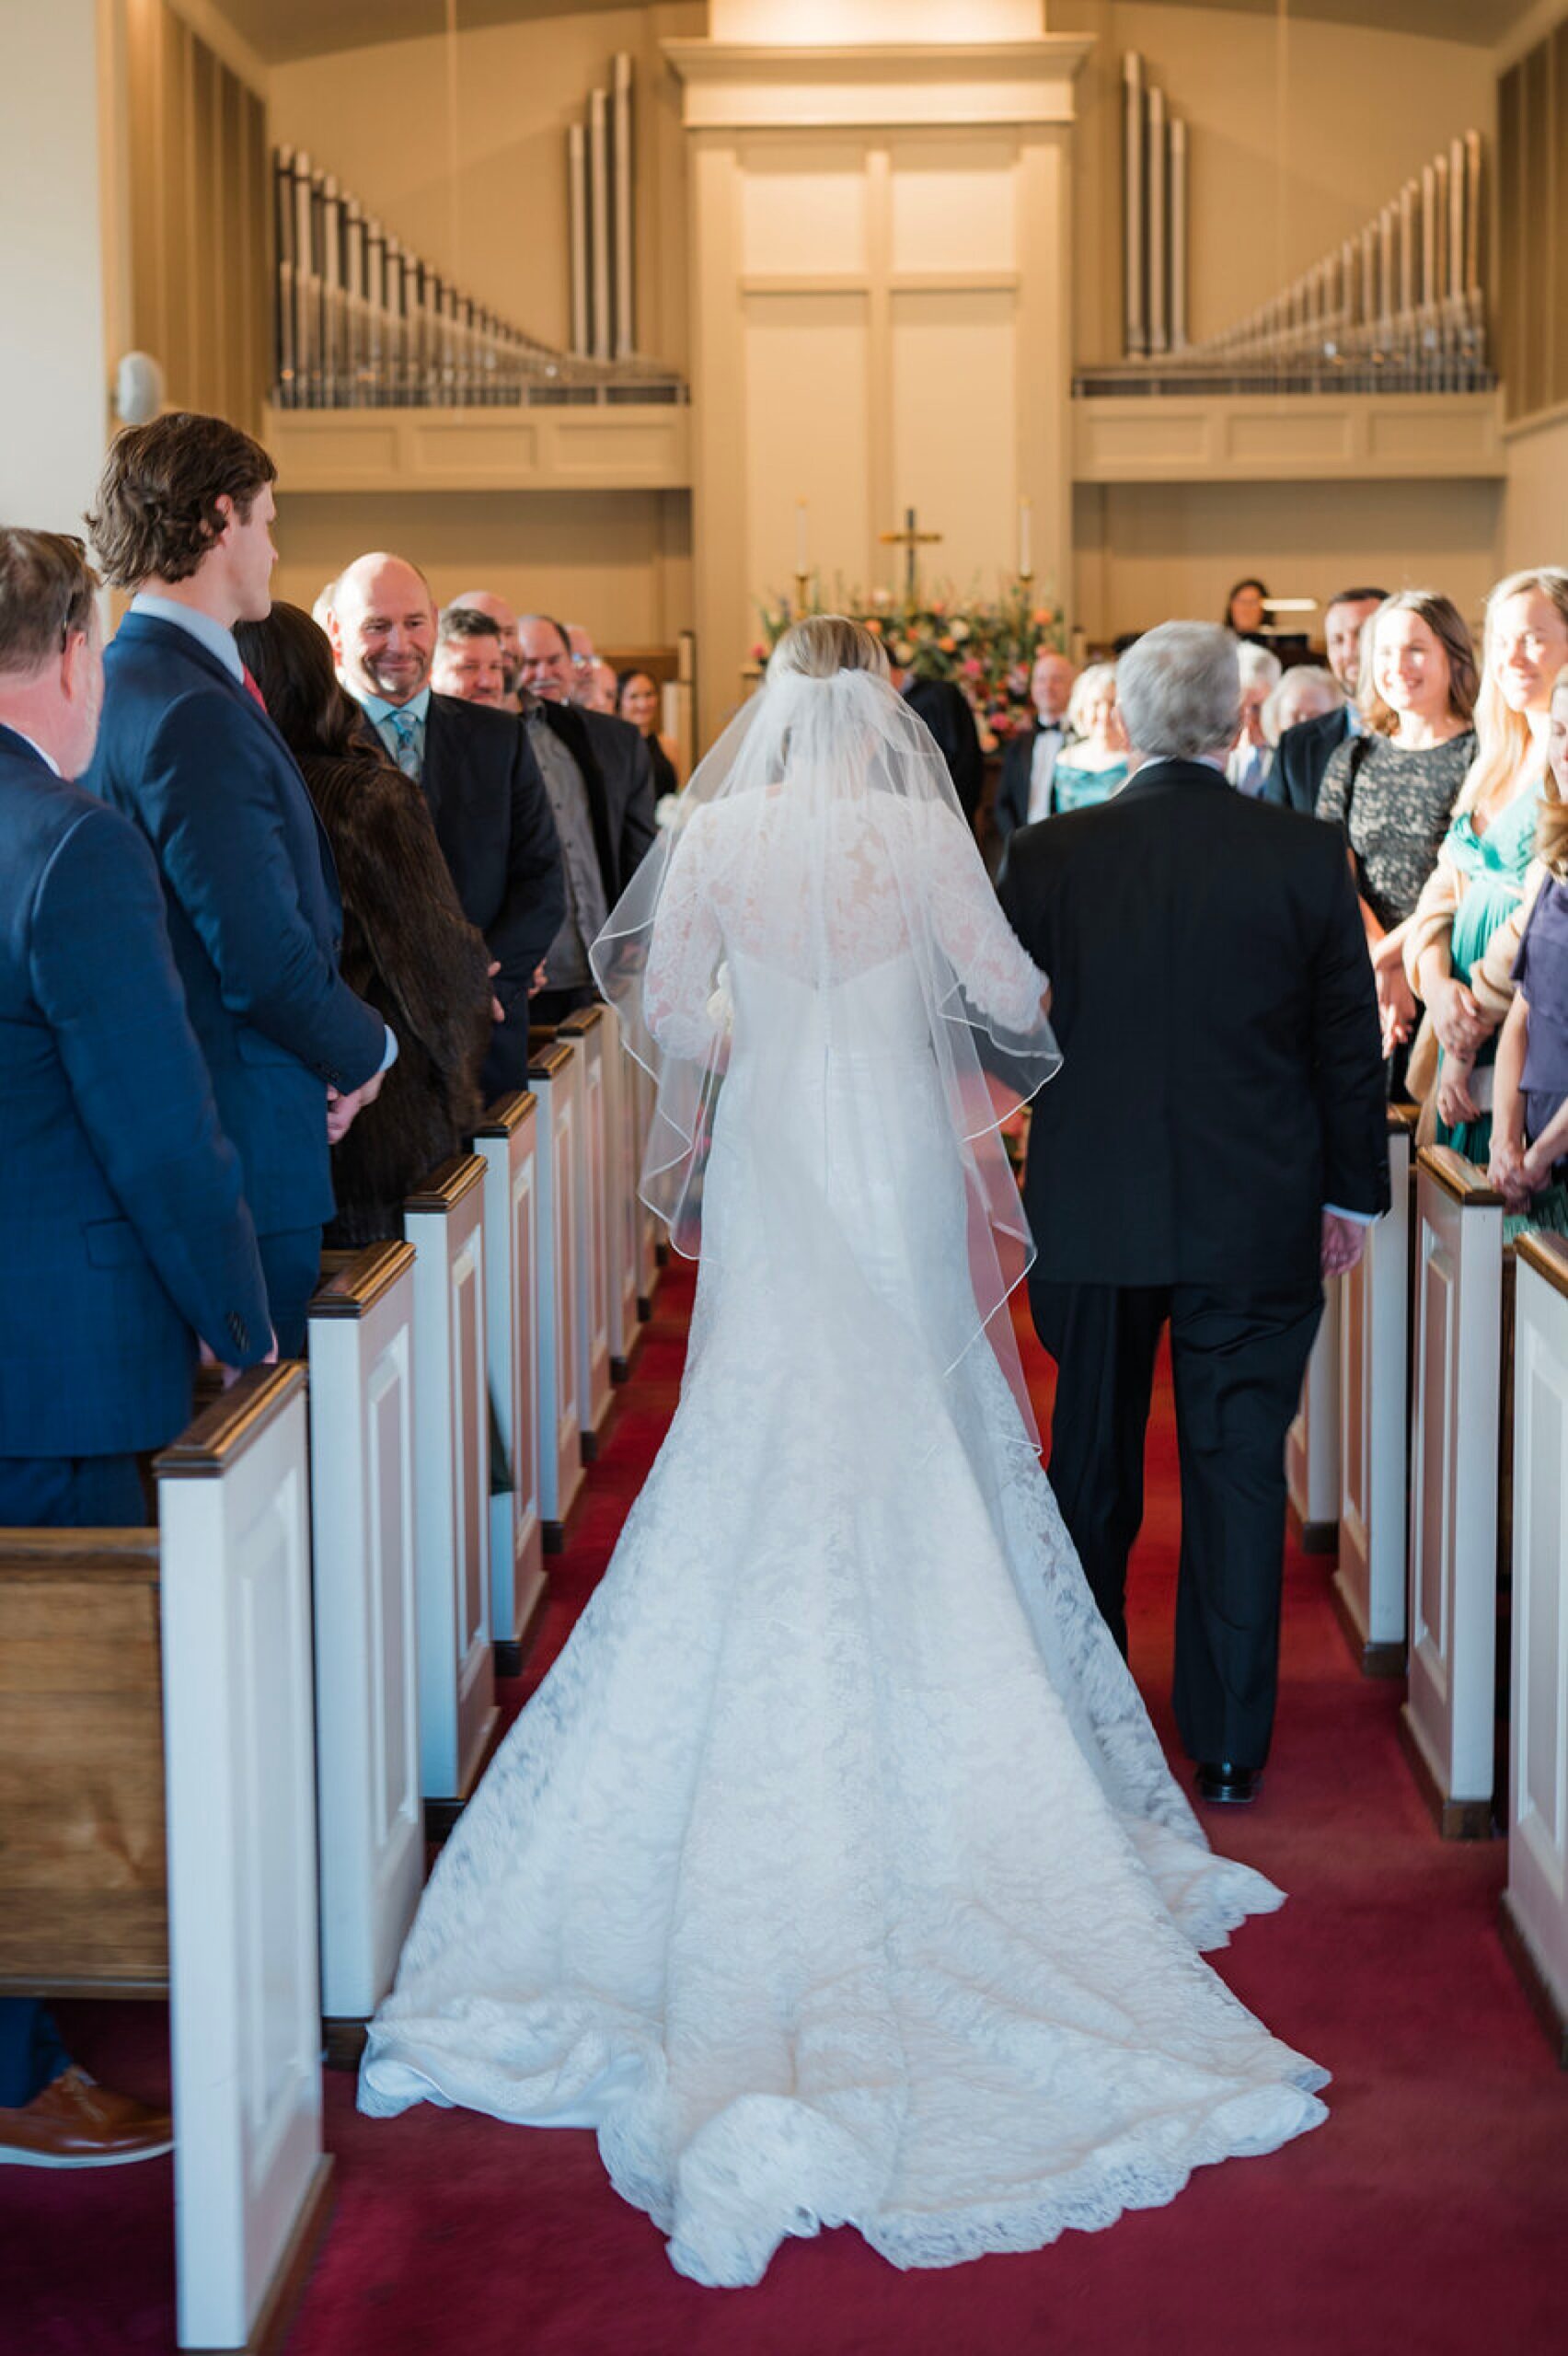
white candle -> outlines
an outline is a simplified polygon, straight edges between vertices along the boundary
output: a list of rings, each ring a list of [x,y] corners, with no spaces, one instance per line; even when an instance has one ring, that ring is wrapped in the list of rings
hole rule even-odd
[[[807,502],[803,500],[798,500],[796,513],[796,547],[795,568],[797,574],[803,575],[809,571],[807,525]]]
[[[1020,502],[1019,519],[1019,572],[1020,575],[1030,575],[1032,568],[1032,502],[1026,497]]]

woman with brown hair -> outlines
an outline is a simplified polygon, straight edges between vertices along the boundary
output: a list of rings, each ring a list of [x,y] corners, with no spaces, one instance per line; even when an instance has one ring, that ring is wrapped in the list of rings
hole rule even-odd
[[[1407,928],[1437,859],[1476,747],[1472,718],[1480,681],[1470,633],[1453,602],[1434,591],[1412,589],[1384,599],[1363,631],[1357,704],[1362,727],[1331,754],[1319,796],[1317,815],[1339,825],[1346,836],[1378,992],[1386,1055],[1409,1039],[1414,1027],[1415,1003],[1403,972],[1402,954]]]
[[[365,735],[358,709],[337,684],[328,637],[304,611],[278,602],[266,620],[240,623],[235,636],[274,722],[297,760],[334,852],[344,908],[343,975],[356,992],[382,1013],[400,1044],[379,1095],[333,1149],[333,1181],[339,1210],[325,1240],[348,1248],[401,1233],[402,1201],[425,1172],[460,1149],[479,1117],[478,1071],[491,1032],[490,960],[482,936],[465,919],[421,791]]]

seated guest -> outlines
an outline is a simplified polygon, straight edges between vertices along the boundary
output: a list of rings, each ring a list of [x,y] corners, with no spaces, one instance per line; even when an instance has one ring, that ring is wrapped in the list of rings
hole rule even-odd
[[[1110,800],[1125,782],[1129,772],[1129,747],[1117,700],[1115,664],[1105,663],[1089,665],[1075,682],[1067,706],[1066,722],[1071,742],[1055,760],[1052,777],[1052,806],[1058,814],[1093,806]]]
[[[1067,709],[1077,674],[1066,655],[1048,649],[1037,655],[1031,676],[1031,694],[1036,718],[1032,729],[1018,731],[1007,746],[992,815],[997,839],[1004,844],[1018,827],[1052,814],[1055,805],[1053,791],[1054,769],[1068,744]]]
[[[219,1361],[243,1368],[271,1353],[267,1290],[236,1152],[224,1135],[170,947],[158,866],[136,827],[71,782],[90,763],[104,685],[94,579],[76,541],[49,533],[0,529],[0,1183],[6,1215],[0,1224],[0,1526],[138,1528],[147,1520],[136,1456],[171,1441],[190,1417],[198,1336]],[[98,2085],[72,2061],[45,2009],[32,1999],[0,1999],[0,2163],[65,2169],[121,2164],[170,2150],[170,2118]]]
[[[332,1168],[339,1211],[327,1241],[346,1249],[402,1233],[402,1204],[417,1182],[434,1166],[465,1148],[481,1112],[478,1080],[491,1033],[490,961],[485,940],[465,918],[423,796],[363,730],[360,709],[336,682],[329,640],[306,615],[287,604],[275,604],[266,621],[240,625],[236,635],[245,660],[262,689],[272,719],[295,756],[333,848],[344,906],[343,972],[358,994],[379,1010],[398,1036],[400,1051],[376,1103],[335,1148]]]
[[[508,672],[499,624],[472,607],[450,606],[440,617],[431,677],[432,688],[435,693],[497,709],[507,709],[510,696]]]
[[[339,583],[330,631],[340,681],[361,706],[368,727],[398,768],[421,786],[466,918],[485,936],[496,966],[495,993],[499,1014],[481,1079],[487,1095],[525,1085],[530,999],[539,967],[562,922],[566,890],[559,841],[527,733],[511,715],[431,691],[437,626],[433,598],[419,568],[396,556],[376,552],[355,560]]]
[[[949,680],[921,677],[891,665],[891,681],[928,729],[943,756],[964,817],[973,826],[978,814],[985,783],[984,756],[973,708],[960,687]]]
[[[1437,857],[1476,748],[1472,720],[1479,679],[1469,628],[1450,600],[1432,591],[1406,591],[1383,602],[1362,634],[1363,685],[1358,706],[1363,731],[1337,746],[1328,761],[1316,814],[1340,826],[1347,839],[1378,993],[1386,1053],[1391,1057],[1413,1034],[1416,1009],[1402,966],[1407,929]]]
[[[494,622],[499,632],[506,675],[506,692],[503,708],[520,716],[523,705],[517,689],[520,655],[516,613],[506,599],[496,593],[481,590],[465,592],[451,600],[446,612],[466,609],[479,613]]]
[[[659,731],[661,699],[657,684],[647,672],[628,668],[618,675],[617,710],[619,717],[637,728],[648,748],[656,803],[680,791],[678,748],[674,739]]]
[[[572,699],[582,710],[615,717],[617,712],[618,690],[617,677],[613,665],[596,655],[580,676]]]
[[[519,624],[522,687],[528,703],[525,726],[546,781],[561,841],[567,883],[567,907],[546,959],[547,984],[535,1004],[536,1021],[553,1024],[596,996],[588,959],[588,949],[654,838],[655,829],[652,771],[647,743],[633,725],[614,716],[581,710],[569,700],[573,676],[570,638],[564,627],[545,615],[528,615]]]
[[[1514,970],[1515,995],[1499,1038],[1489,1176],[1508,1207],[1507,1234],[1528,1226],[1568,1235],[1568,673],[1560,672],[1553,694],[1548,751],[1549,776],[1540,806],[1528,899],[1529,909]]]
[[[1345,701],[1345,695],[1331,670],[1320,666],[1297,664],[1286,670],[1281,679],[1262,706],[1262,730],[1269,745],[1276,750],[1285,732],[1309,720],[1338,712]]]
[[[1238,648],[1241,689],[1239,733],[1226,763],[1228,782],[1250,798],[1260,798],[1267,777],[1272,750],[1262,725],[1262,708],[1280,682],[1283,670],[1278,659],[1266,646],[1243,640]]]
[[[110,448],[90,527],[110,584],[136,592],[105,662],[107,699],[89,788],[135,819],[153,846],[162,870],[171,938],[194,1028],[206,1055],[223,1127],[237,1149],[267,1276],[272,1324],[285,1357],[304,1350],[306,1305],[318,1279],[321,1229],[332,1214],[328,1116],[338,1130],[373,1096],[397,1051],[395,1036],[342,981],[336,960],[342,914],[329,852],[298,768],[247,676],[232,633],[238,620],[264,617],[271,606],[274,462],[249,436],[222,420],[174,412],[122,433]]]
[[[1263,642],[1261,638],[1266,620],[1266,603],[1269,594],[1265,584],[1256,577],[1248,577],[1235,583],[1229,591],[1226,603],[1224,624],[1239,641]]]
[[[1328,666],[1343,692],[1344,699],[1337,710],[1284,729],[1264,782],[1263,799],[1313,814],[1329,756],[1347,737],[1358,733],[1361,723],[1355,699],[1358,690],[1363,628],[1388,593],[1373,587],[1354,587],[1336,593],[1325,613],[1325,637]]]

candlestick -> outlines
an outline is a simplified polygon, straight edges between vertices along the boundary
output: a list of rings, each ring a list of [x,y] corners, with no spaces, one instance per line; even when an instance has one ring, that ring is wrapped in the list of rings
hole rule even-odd
[[[807,518],[808,509],[806,500],[799,499],[796,505],[795,567],[798,579],[809,572]]]
[[[1020,501],[1019,519],[1019,560],[1018,569],[1020,577],[1026,580],[1032,577],[1032,501],[1026,497]]]

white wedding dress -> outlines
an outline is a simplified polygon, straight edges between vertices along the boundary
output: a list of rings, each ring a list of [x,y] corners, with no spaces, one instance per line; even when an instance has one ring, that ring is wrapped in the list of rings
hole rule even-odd
[[[657,2221],[677,2269],[708,2285],[755,2283],[782,2238],[847,2223],[901,2268],[1025,2249],[1172,2198],[1196,2165],[1272,2150],[1322,2119],[1325,2073],[1269,2034],[1199,1956],[1282,1894],[1253,1871],[1211,1854],[1090,1597],[996,1352],[975,1317],[962,1170],[907,925],[912,876],[928,890],[937,934],[973,1001],[1016,1029],[1039,1019],[1040,979],[1003,920],[956,815],[938,807],[899,814],[900,889],[885,890],[852,798],[814,809],[809,834],[790,794],[696,811],[674,858],[644,982],[649,1030],[669,1053],[698,1056],[731,1018],[713,984],[724,961],[733,1035],[702,1182],[702,1257],[680,1407],[602,1582],[444,1850],[363,2062],[361,2108],[386,2115],[425,2099],[524,2124],[593,2126],[616,2189]]]

